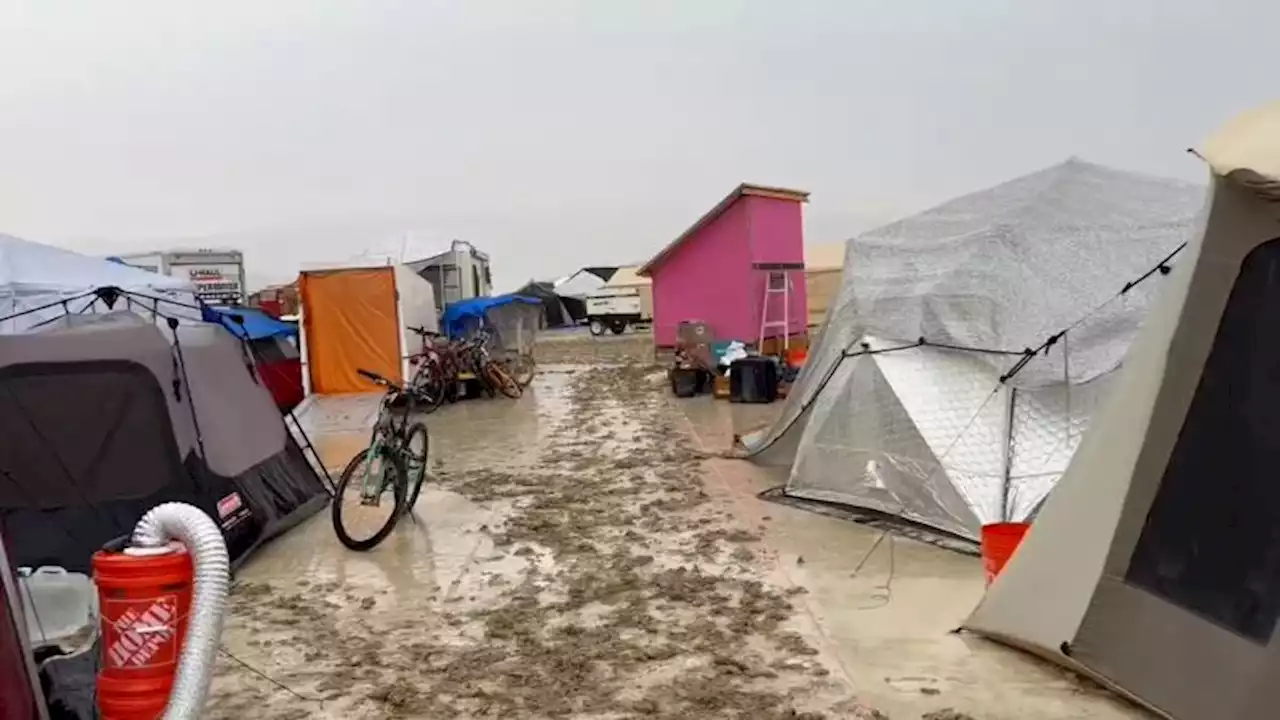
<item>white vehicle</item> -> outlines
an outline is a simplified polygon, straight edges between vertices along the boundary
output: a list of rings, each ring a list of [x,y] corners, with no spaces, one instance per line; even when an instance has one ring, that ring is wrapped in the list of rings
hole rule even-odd
[[[590,332],[594,335],[603,335],[607,328],[615,334],[622,334],[629,325],[633,325],[646,320],[642,312],[643,308],[639,291],[633,288],[622,288],[612,289],[605,286],[586,298],[586,311]]]
[[[221,304],[238,305],[246,302],[244,260],[241,251],[226,249],[199,249],[195,250],[176,250],[125,255],[108,258],[122,264],[184,280],[189,280],[195,287],[195,295],[206,303],[217,305]]]

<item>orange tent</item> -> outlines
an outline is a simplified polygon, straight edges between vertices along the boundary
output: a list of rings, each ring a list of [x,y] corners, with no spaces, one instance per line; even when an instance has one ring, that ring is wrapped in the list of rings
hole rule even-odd
[[[367,369],[401,383],[409,375],[408,358],[420,350],[420,340],[407,328],[424,327],[430,330],[438,330],[438,318],[431,284],[401,265],[377,266],[303,271],[298,283],[301,300],[301,339],[305,384],[308,394],[332,394],[377,391],[377,386],[355,373],[357,369]]]

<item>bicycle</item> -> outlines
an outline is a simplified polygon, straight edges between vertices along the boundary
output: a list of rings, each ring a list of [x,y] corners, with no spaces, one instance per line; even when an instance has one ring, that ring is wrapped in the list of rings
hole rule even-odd
[[[446,399],[453,400],[451,389],[456,390],[456,370],[449,369],[456,365],[446,336],[420,327],[407,328],[422,338],[422,352],[410,361],[417,366],[409,385],[412,393],[419,402],[424,413],[434,412]],[[445,340],[444,351],[435,343],[439,340]]]
[[[424,483],[430,439],[425,424],[408,420],[414,409],[413,394],[398,384],[371,371],[359,369],[358,374],[386,388],[368,447],[352,457],[339,478],[331,506],[332,522],[336,534],[343,545],[352,550],[366,551],[375,547],[388,536],[402,516],[411,513]],[[372,523],[376,530],[364,540],[357,536],[365,510],[381,509],[388,491],[391,511],[386,518]],[[359,501],[354,512],[344,509],[344,500],[348,492],[356,489]],[[403,399],[404,409],[398,424],[393,406]],[[359,477],[358,488],[353,487],[353,479]],[[420,454],[414,443],[420,439]]]
[[[489,341],[493,333],[486,328],[481,328],[474,339],[468,342],[468,353],[474,373],[482,382],[491,398],[495,395],[495,390],[512,399],[521,398],[523,391],[523,387],[508,370],[504,363],[492,358],[488,350]]]

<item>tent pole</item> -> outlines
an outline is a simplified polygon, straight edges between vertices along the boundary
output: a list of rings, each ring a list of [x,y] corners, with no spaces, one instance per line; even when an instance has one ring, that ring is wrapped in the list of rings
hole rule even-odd
[[[1004,470],[1002,494],[1001,522],[1007,522],[1011,521],[1012,468],[1014,433],[1014,416],[1016,408],[1016,388],[1010,387],[1009,400],[1005,418],[1005,431],[1004,456],[1003,460]]]
[[[42,687],[39,678],[39,673],[34,661],[34,650],[25,626],[22,602],[16,586],[14,573],[8,557],[5,537],[0,534],[0,597],[8,606],[7,618],[11,625],[25,665],[23,674],[29,683],[37,719],[46,720],[50,717]]]

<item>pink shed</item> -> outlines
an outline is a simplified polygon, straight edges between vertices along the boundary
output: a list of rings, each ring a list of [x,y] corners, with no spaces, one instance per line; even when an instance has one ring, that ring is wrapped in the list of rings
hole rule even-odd
[[[790,290],[789,335],[804,333],[807,322],[807,299],[805,294],[802,204],[807,201],[808,192],[742,184],[643,266],[638,273],[652,279],[654,338],[659,347],[674,347],[679,323],[686,320],[706,321],[717,340],[740,340],[750,343],[758,341],[767,272],[758,265],[789,266]],[[781,295],[773,295],[769,315],[771,321],[783,320]],[[767,335],[781,335],[781,327],[772,329]]]

